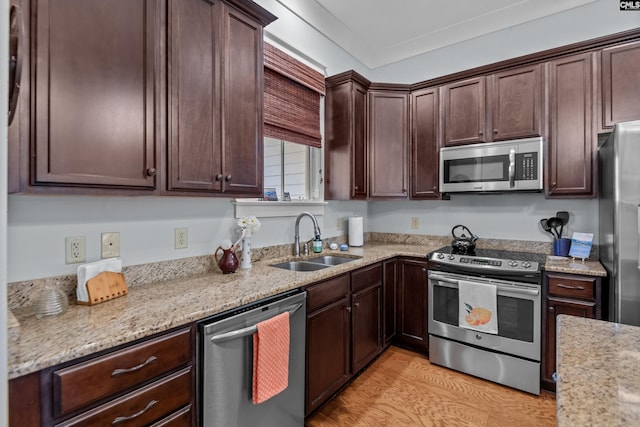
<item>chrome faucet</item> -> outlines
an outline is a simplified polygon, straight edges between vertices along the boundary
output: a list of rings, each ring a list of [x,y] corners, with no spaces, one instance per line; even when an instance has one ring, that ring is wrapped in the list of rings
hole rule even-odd
[[[300,254],[300,244],[299,227],[300,221],[302,217],[307,216],[311,218],[313,222],[314,228],[314,235],[319,237],[321,233],[316,217],[312,213],[308,212],[303,212],[297,216],[295,224],[294,249],[294,255],[299,258]]]

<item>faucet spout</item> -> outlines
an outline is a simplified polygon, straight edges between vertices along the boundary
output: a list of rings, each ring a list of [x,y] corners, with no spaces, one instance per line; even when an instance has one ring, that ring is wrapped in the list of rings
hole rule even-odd
[[[294,247],[294,254],[296,257],[300,256],[300,241],[299,230],[300,220],[305,216],[309,217],[313,221],[314,231],[314,236],[320,236],[321,234],[320,228],[318,224],[317,219],[312,213],[306,211],[301,213],[297,216],[295,224]]]

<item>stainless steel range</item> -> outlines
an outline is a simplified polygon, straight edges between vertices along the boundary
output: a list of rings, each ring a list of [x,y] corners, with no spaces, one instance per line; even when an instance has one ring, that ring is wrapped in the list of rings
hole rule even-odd
[[[428,277],[429,307],[429,357],[431,362],[534,394],[540,394],[541,326],[541,278],[546,256],[542,254],[484,249],[477,249],[471,253],[457,254],[449,247],[444,247],[428,255],[429,265]],[[491,333],[460,327],[459,322],[459,286],[462,281],[466,287],[489,285],[495,287],[497,314],[497,333]]]

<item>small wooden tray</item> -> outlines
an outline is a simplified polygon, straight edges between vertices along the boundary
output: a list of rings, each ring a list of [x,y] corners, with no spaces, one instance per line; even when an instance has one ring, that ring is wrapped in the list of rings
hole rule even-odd
[[[126,282],[122,273],[112,272],[103,272],[88,280],[86,284],[89,298],[89,302],[82,302],[78,301],[78,304],[87,305],[93,305],[107,301],[127,294],[128,290]]]

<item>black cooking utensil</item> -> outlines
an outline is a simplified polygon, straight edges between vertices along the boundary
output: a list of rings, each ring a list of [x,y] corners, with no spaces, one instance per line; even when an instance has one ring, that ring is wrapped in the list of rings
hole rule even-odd
[[[548,232],[549,233],[553,236],[555,237],[553,233],[547,223],[548,219],[546,218],[540,220],[540,223],[544,231]]]
[[[559,229],[562,225],[562,220],[556,217],[552,217],[547,220],[547,226],[551,229],[552,233],[556,238],[560,239],[561,237],[559,230]]]
[[[556,213],[556,217],[560,219],[562,222],[560,230],[560,236],[562,236],[564,226],[568,223],[569,219],[569,213],[566,211],[559,211]]]

